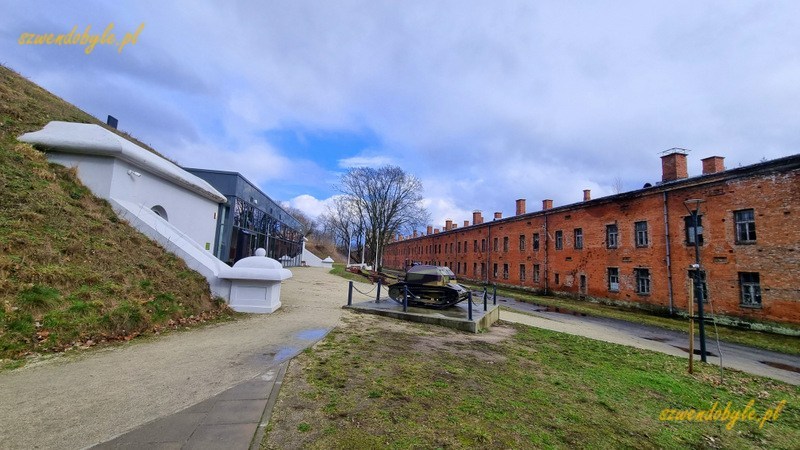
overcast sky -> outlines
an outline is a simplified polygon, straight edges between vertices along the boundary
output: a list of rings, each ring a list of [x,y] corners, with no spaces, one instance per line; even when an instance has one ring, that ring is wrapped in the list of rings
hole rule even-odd
[[[111,113],[119,119],[121,128],[185,166],[239,171],[273,197],[316,215],[333,194],[339,175],[351,166],[395,164],[422,180],[427,204],[436,227],[449,218],[460,224],[477,208],[488,218],[495,210],[511,216],[516,198],[528,199],[528,211],[539,210],[543,198],[553,199],[556,206],[581,201],[583,189],[591,189],[594,198],[614,193],[615,180],[621,179],[625,191],[660,180],[660,152],[673,147],[689,148],[689,175],[700,174],[700,158],[723,155],[729,168],[798,153],[800,146],[800,1],[608,1],[604,2],[532,1],[172,1],[4,1],[0,18],[0,62],[100,119]],[[68,33],[75,27],[98,35],[112,23],[117,43],[144,23],[135,45],[97,45],[88,55],[84,45],[19,45],[21,33]]]

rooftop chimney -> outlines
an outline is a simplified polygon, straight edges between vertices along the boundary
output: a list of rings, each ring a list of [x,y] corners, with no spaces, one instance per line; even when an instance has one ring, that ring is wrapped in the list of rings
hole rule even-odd
[[[591,191],[588,189],[584,189],[583,192],[583,201],[587,201],[591,200]]]
[[[428,225],[426,230],[426,234],[428,235],[432,234],[433,227],[429,225]]]
[[[516,202],[516,215],[522,215],[526,213],[526,200],[524,199],[517,199]]]
[[[494,215],[494,220],[497,220],[502,218],[502,212],[495,212]]]
[[[413,238],[414,238],[418,237],[418,233],[417,230],[413,230]]]
[[[725,170],[724,163],[724,157],[716,156],[712,156],[707,158],[702,159],[702,171],[703,175],[716,173],[721,172]]]
[[[473,225],[475,225],[483,223],[482,212],[478,210],[474,210],[476,211],[473,211]]]
[[[469,221],[468,220],[464,220],[463,222],[463,226],[466,227],[470,226],[469,225]]]
[[[451,230],[457,229],[458,225],[455,223],[454,222],[451,226]]]
[[[433,230],[434,234],[440,233],[438,232],[441,231],[437,228],[434,228],[434,232]]]
[[[451,229],[452,227],[452,221],[451,219],[447,219],[445,225],[444,230],[447,231]]]
[[[672,153],[669,153],[661,157],[662,161],[662,182],[668,182],[688,178],[687,161],[686,154],[679,149],[675,149]]]
[[[542,210],[547,210],[552,208],[553,206],[553,200],[549,199],[546,199],[542,201]]]

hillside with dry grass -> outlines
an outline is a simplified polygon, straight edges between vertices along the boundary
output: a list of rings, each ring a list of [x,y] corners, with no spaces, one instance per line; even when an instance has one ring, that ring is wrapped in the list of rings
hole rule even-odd
[[[105,124],[5,67],[0,65],[0,367],[33,353],[49,352],[106,341],[129,339],[141,333],[213,318],[226,313],[228,308],[211,298],[206,280],[175,257],[118,218],[106,201],[97,198],[79,182],[74,171],[48,162],[43,153],[15,139],[21,134],[39,129],[52,120]]]

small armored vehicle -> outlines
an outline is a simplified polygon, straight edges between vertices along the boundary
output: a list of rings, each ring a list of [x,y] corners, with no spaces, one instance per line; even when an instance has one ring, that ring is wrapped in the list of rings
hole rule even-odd
[[[417,265],[408,269],[405,276],[405,280],[389,285],[389,296],[394,300],[402,303],[407,288],[409,305],[423,307],[440,309],[452,306],[468,298],[468,290],[457,283],[455,275],[448,267],[425,265]]]

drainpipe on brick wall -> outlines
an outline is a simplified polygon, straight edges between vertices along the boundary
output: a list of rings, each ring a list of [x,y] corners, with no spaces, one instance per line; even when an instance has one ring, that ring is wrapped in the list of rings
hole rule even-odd
[[[549,238],[547,214],[545,212],[544,217],[544,243],[543,241],[544,249],[544,268],[545,284],[544,282],[545,295],[549,294],[549,277],[548,254],[548,246]]]
[[[665,229],[666,255],[667,277],[668,285],[669,311],[670,315],[673,315],[674,308],[673,299],[673,291],[671,267],[671,250],[669,230],[669,223],[667,193],[665,190],[663,193],[663,201]]]

